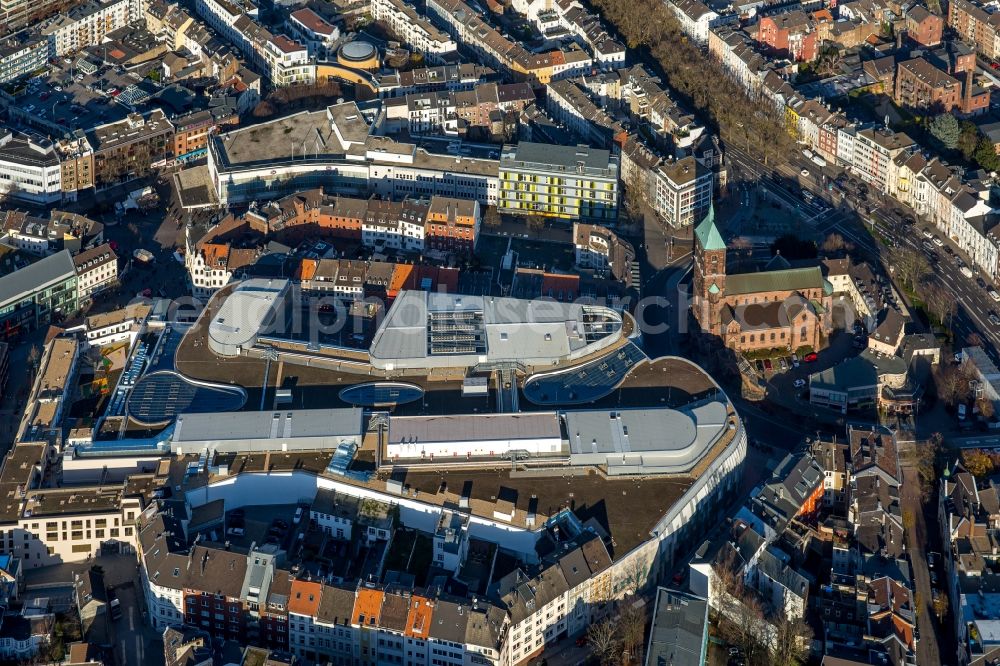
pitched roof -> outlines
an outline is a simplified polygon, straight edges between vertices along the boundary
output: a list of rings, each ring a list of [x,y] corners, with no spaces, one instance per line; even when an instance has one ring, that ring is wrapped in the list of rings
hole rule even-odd
[[[807,289],[824,288],[824,281],[820,267],[812,267],[739,274],[726,276],[726,295],[734,295],[781,291],[795,291]]]
[[[695,232],[700,245],[705,250],[726,250],[726,245],[715,224],[714,217],[714,201],[710,206],[708,212],[702,222],[696,227]]]

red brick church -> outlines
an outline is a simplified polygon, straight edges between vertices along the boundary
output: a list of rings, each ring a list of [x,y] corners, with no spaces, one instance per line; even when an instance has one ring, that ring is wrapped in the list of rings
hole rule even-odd
[[[820,267],[792,268],[779,255],[759,272],[728,274],[726,264],[727,246],[714,222],[714,206],[694,231],[694,269],[691,310],[703,331],[721,338],[725,346],[740,352],[775,348],[793,351],[805,347],[817,350],[825,346],[830,326],[828,319],[832,304],[832,285],[823,277]]]

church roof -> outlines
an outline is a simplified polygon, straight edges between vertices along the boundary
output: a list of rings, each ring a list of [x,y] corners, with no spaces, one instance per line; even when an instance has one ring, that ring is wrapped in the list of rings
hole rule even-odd
[[[766,264],[765,269],[769,271],[774,270],[785,270],[791,268],[791,264],[779,252],[772,257],[770,261]]]
[[[798,291],[807,289],[824,288],[824,280],[819,267],[810,267],[739,274],[727,276],[726,283],[726,295],[736,295],[769,292]]]
[[[714,222],[714,201],[710,206],[707,214],[695,229],[695,233],[701,247],[705,250],[726,250],[726,245]]]

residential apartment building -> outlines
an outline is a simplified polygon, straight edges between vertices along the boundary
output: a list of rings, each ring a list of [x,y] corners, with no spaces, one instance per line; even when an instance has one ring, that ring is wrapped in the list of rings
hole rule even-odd
[[[81,347],[74,337],[62,337],[53,339],[47,344],[38,362],[38,366],[17,433],[16,442],[45,443],[51,447],[44,452],[45,463],[49,461],[49,453],[53,450],[58,450],[62,443],[63,420],[74,398],[77,373]]]
[[[587,73],[592,67],[595,59],[574,43],[542,53],[531,53],[519,44],[505,37],[474,9],[462,0],[428,0],[427,12],[460,43],[464,44],[478,55],[482,62],[517,79],[526,81],[537,87],[547,85],[551,80]]]
[[[854,136],[852,155],[850,162],[851,166],[861,179],[877,188],[880,192],[888,193],[894,157],[915,144],[905,133],[895,133],[890,130],[868,129],[857,130]]]
[[[551,118],[557,122],[561,123],[583,142],[594,146],[609,149],[622,141],[627,132],[622,124],[613,118],[600,106],[593,101],[584,88],[573,80],[564,79],[551,82],[546,89],[546,107]]]
[[[85,250],[74,256],[73,261],[77,276],[77,297],[80,304],[90,301],[94,295],[117,284],[118,278],[118,257],[109,244],[105,243],[94,248]]]
[[[961,84],[957,79],[938,69],[921,57],[898,63],[894,95],[896,103],[915,110],[924,110],[936,112],[947,112],[958,106],[961,95]]]
[[[934,47],[941,43],[945,19],[939,15],[931,13],[927,8],[921,5],[913,5],[906,10],[904,19],[907,37],[923,47]]]
[[[758,23],[755,38],[766,50],[780,57],[785,57],[797,62],[812,62],[818,55],[818,42],[817,35],[808,14],[800,9],[762,17]]]
[[[500,184],[498,208],[512,214],[533,215],[571,219],[612,220],[617,218],[619,175],[618,159],[607,151],[581,146],[559,146],[522,142],[515,145],[505,145],[501,153],[499,170]]]
[[[308,47],[284,35],[275,35],[270,40],[264,41],[261,50],[272,84],[277,87],[287,86],[295,84],[311,84],[315,82],[316,76],[315,62],[310,58]]]
[[[976,52],[989,59],[996,60],[1000,55],[1000,15],[993,11],[989,4],[976,2],[975,0],[957,0],[948,3],[948,26],[957,32],[961,39],[974,47]]]
[[[428,18],[422,15],[411,5],[402,0],[373,0],[372,5],[372,15],[374,19],[385,24],[394,35],[423,54],[430,63],[441,62],[444,55],[457,52],[457,43],[445,32],[436,27]]]
[[[682,31],[693,38],[699,46],[704,46],[708,43],[709,29],[719,20],[719,15],[700,0],[675,0],[667,3],[680,23]]]
[[[88,345],[92,347],[101,347],[128,340],[130,349],[136,337],[145,330],[145,325],[151,311],[151,306],[144,303],[133,303],[123,308],[109,312],[90,315],[85,320],[85,337]]]
[[[491,68],[472,63],[463,63],[456,65],[448,65],[417,68],[403,72],[383,73],[377,74],[378,95],[380,99],[404,96],[411,93],[424,92],[471,90],[480,83],[485,83],[496,74]]]
[[[605,227],[575,222],[573,226],[575,264],[578,269],[602,272],[607,271],[614,279],[628,282],[632,272],[635,253],[630,243],[620,238],[613,232]]]
[[[59,154],[52,140],[36,135],[23,135],[7,129],[0,136],[0,191],[8,196],[38,204],[49,204],[58,202],[64,199]]]
[[[43,489],[28,491],[20,502],[20,513],[16,526],[0,524],[10,537],[16,536],[12,553],[9,540],[7,552],[21,558],[27,568],[33,568],[60,563],[85,561],[100,554],[102,548],[112,546],[120,552],[133,552],[135,547],[135,520],[141,508],[140,498],[128,496],[122,486],[97,486],[62,489]]]
[[[284,35],[275,35],[257,21],[258,9],[250,0],[198,0],[195,5],[199,15],[213,28],[236,48],[258,72],[266,75],[273,86],[285,86],[299,83],[310,84],[316,80],[316,66],[308,47]]]
[[[101,189],[148,176],[173,157],[173,142],[174,128],[161,109],[156,109],[145,116],[133,113],[123,120],[95,127],[87,132],[87,138],[94,151],[94,183],[97,188]]]
[[[390,98],[383,102],[386,131],[408,130],[411,134],[441,134],[453,136],[464,136],[479,135],[496,136],[501,135],[506,115],[519,113],[530,103],[535,101],[535,94],[527,83],[501,84],[485,82],[477,84],[466,90],[424,90]]]
[[[0,338],[7,339],[21,335],[51,322],[56,315],[70,315],[78,309],[76,270],[70,252],[63,250],[0,278]]]
[[[678,160],[659,165],[651,174],[654,184],[652,205],[655,211],[667,224],[674,228],[682,228],[690,226],[704,217],[712,202],[714,183],[714,174],[693,157],[689,156]]]
[[[310,8],[304,7],[292,12],[289,16],[289,28],[293,35],[307,47],[310,57],[327,56],[332,54],[332,50],[335,44],[340,37],[340,31],[338,27],[330,23]]]
[[[50,53],[48,39],[26,30],[8,36],[0,40],[0,83],[8,83],[33,73],[46,66]]]
[[[89,0],[83,4],[74,7],[43,25],[40,31],[49,41],[51,52],[60,57],[77,52],[85,48],[102,43],[106,34],[142,20],[141,3],[137,0]]]
[[[175,117],[172,121],[174,128],[172,154],[175,164],[203,158],[207,152],[208,137],[221,126],[230,126],[238,124],[239,120],[238,116],[227,110],[206,109]]]

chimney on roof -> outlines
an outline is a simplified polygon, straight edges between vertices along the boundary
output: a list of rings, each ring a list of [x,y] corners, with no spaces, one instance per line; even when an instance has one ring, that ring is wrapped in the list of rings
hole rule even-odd
[[[965,73],[965,81],[963,95],[962,113],[971,113],[972,90],[973,86],[973,70],[967,70]]]

